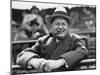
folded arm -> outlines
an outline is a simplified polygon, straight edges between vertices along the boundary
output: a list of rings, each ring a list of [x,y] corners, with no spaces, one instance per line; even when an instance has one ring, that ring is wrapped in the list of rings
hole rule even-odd
[[[85,46],[85,42],[82,40],[80,40],[75,43],[74,44],[76,45],[75,50],[72,50],[61,55],[60,57],[65,60],[65,66],[68,68],[72,67],[76,62],[78,62],[86,57],[87,57],[88,53],[88,51],[86,47]]]

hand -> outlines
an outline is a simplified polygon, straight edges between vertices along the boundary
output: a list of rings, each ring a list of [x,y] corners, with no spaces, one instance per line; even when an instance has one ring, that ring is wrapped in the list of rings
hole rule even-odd
[[[42,63],[47,60],[44,59],[42,58],[37,59],[39,58],[34,58],[30,60],[28,64],[29,65],[34,67],[35,69],[40,70],[41,67],[42,69],[41,64]]]
[[[42,58],[39,66],[39,70],[41,71],[45,70],[44,69],[45,64],[46,66],[47,60]]]
[[[62,59],[58,59],[60,60],[48,60],[46,64],[45,65],[44,70],[47,71],[53,71],[51,70],[56,69],[62,66],[63,64],[64,66],[64,60]]]

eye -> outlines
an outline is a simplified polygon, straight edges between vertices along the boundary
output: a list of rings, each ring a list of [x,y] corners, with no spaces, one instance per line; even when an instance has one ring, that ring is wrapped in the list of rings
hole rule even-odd
[[[54,24],[58,26],[61,24],[58,22],[56,23]]]
[[[63,23],[62,22],[62,26],[65,26],[67,24]]]

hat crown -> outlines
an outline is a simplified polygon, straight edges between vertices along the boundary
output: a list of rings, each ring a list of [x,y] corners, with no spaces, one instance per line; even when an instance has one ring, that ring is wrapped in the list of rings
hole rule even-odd
[[[62,6],[58,6],[55,10],[54,12],[59,12],[57,11],[65,12],[67,15],[67,13],[66,9]]]
[[[61,7],[56,7],[56,8],[53,14],[51,15],[47,15],[45,21],[46,19],[47,24],[50,25],[51,25],[54,20],[54,19],[58,17],[63,18],[67,20],[69,24],[71,24],[71,20],[72,18],[70,16],[69,17],[67,12],[66,9],[62,6],[63,7],[59,6]]]

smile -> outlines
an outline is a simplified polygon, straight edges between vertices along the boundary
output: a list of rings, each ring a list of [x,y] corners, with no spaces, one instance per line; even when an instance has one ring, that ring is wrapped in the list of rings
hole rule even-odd
[[[64,29],[56,29],[56,32],[59,33],[64,32],[66,30]]]

